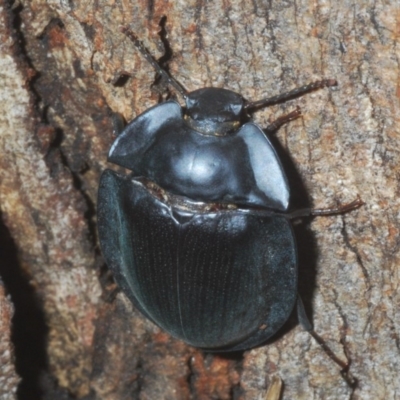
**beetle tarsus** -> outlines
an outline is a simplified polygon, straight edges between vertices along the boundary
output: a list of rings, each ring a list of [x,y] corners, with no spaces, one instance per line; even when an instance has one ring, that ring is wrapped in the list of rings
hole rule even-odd
[[[350,362],[345,362],[338,358],[335,354],[325,342],[314,330],[310,330],[309,333],[316,341],[332,361],[339,366],[341,370],[340,373],[343,378],[349,386],[349,387],[353,388],[356,386],[357,382],[356,378],[353,377],[349,370],[350,368]]]
[[[343,214],[352,211],[361,207],[365,203],[358,194],[357,197],[354,201],[337,206],[334,206],[326,208],[316,208],[318,209],[307,208],[294,211],[287,215],[288,218],[292,219],[304,217],[315,216],[330,216],[334,215]]]
[[[352,211],[360,207],[366,203],[361,199],[359,195],[357,195],[357,198],[353,201],[352,202],[343,204],[336,207],[332,207],[317,209],[311,209],[311,215],[318,216],[326,216],[346,213],[350,211]]]
[[[274,121],[271,122],[265,129],[266,132],[273,132],[277,130],[283,125],[291,121],[300,117],[301,115],[301,110],[299,106],[297,106],[295,110],[278,118]]]
[[[340,367],[341,371],[340,372],[343,378],[350,387],[354,387],[356,381],[354,377],[349,373],[350,363],[348,362],[344,362],[338,357],[336,355],[319,335],[315,331],[305,311],[304,305],[299,294],[297,300],[297,314],[299,322],[304,329],[312,336],[331,360]]]

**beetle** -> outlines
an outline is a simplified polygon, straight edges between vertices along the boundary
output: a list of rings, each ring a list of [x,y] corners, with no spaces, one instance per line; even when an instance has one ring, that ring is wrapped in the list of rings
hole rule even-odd
[[[348,204],[328,209],[309,209],[289,212],[290,188],[281,162],[267,135],[285,123],[300,116],[299,108],[270,124],[264,131],[249,118],[251,111],[297,97],[313,90],[337,85],[334,79],[321,80],[280,95],[253,102],[247,101],[239,94],[227,89],[210,87],[188,92],[158,64],[129,28],[122,28],[124,32],[149,62],[186,101],[184,109],[177,101],[169,100],[154,106],[135,118],[118,135],[109,152],[108,161],[132,171],[130,175],[123,175],[108,169],[101,176],[98,197],[98,229],[101,248],[106,262],[120,287],[142,314],[171,335],[193,346],[210,351],[242,351],[262,344],[283,326],[297,303],[299,319],[308,331],[312,331],[297,293],[297,256],[296,243],[290,219],[313,215],[329,215],[353,210],[364,204],[360,198]]]

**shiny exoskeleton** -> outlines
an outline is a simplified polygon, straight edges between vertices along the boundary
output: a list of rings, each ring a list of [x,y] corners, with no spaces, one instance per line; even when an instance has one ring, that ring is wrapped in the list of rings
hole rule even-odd
[[[360,200],[338,209],[288,213],[290,190],[284,170],[274,148],[264,131],[249,119],[248,114],[253,109],[283,101],[322,87],[336,85],[334,80],[319,81],[282,95],[251,103],[233,91],[219,88],[205,88],[188,93],[156,63],[130,31],[123,29],[147,59],[185,99],[187,107],[183,108],[175,101],[166,101],[149,109],[129,123],[116,139],[109,153],[109,161],[132,171],[131,175],[122,175],[107,169],[101,177],[98,201],[98,217],[99,235],[103,254],[119,285],[134,304],[145,316],[172,335],[194,346],[215,351],[232,351],[248,349],[261,344],[278,331],[290,315],[297,299],[297,259],[296,244],[290,221],[293,216],[333,213],[353,209],[361,204]],[[299,116],[297,110],[273,122],[266,132],[274,130],[284,123]]]

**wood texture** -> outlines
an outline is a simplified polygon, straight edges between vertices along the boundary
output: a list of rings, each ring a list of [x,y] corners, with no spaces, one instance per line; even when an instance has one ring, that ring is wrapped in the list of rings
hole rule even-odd
[[[46,320],[40,342],[32,339],[31,348],[41,346],[46,362],[42,364],[42,378],[37,377],[37,398],[84,397],[98,399],[264,399],[271,377],[278,374],[284,382],[282,399],[397,399],[400,395],[399,204],[400,97],[399,62],[400,9],[397,1],[288,1],[276,2],[255,0],[139,1],[110,0],[106,1],[0,0],[0,206],[2,220],[15,244],[19,259],[15,269],[26,274]],[[168,95],[164,84],[156,81],[152,69],[119,30],[121,25],[129,25],[157,57],[161,57],[173,75],[189,90],[211,85],[233,89],[252,101],[322,78],[336,78],[340,85],[258,112],[253,116],[260,126],[299,105],[304,116],[279,130],[274,139],[294,189],[293,209],[309,204],[320,207],[353,200],[359,194],[366,203],[360,210],[340,216],[319,218],[296,227],[300,258],[300,291],[317,330],[340,358],[351,362],[351,373],[358,383],[350,388],[339,375],[339,369],[293,318],[276,340],[261,348],[229,357],[206,355],[170,338],[139,315],[121,293],[116,294],[99,252],[96,233],[96,194],[100,173],[106,166],[106,155],[112,141],[111,111],[121,113],[127,121]]]
[[[12,400],[16,399],[16,395],[17,389],[20,379],[16,372],[14,364],[14,350],[11,338],[11,322],[14,310],[11,301],[7,298],[5,289],[2,281],[0,281],[0,338],[1,336],[0,345],[0,398],[4,400]]]

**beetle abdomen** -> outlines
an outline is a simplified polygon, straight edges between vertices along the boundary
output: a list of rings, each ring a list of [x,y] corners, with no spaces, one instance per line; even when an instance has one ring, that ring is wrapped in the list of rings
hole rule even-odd
[[[297,292],[296,249],[289,221],[277,215],[267,216],[255,211],[233,210],[223,210],[212,212],[202,212],[180,211],[154,197],[141,183],[108,170],[102,176],[99,193],[99,232],[103,253],[109,266],[113,271],[119,283],[126,293],[145,315],[166,331],[194,346],[208,348],[232,347],[236,350],[248,348],[261,343],[278,330],[288,317],[293,307]]]

